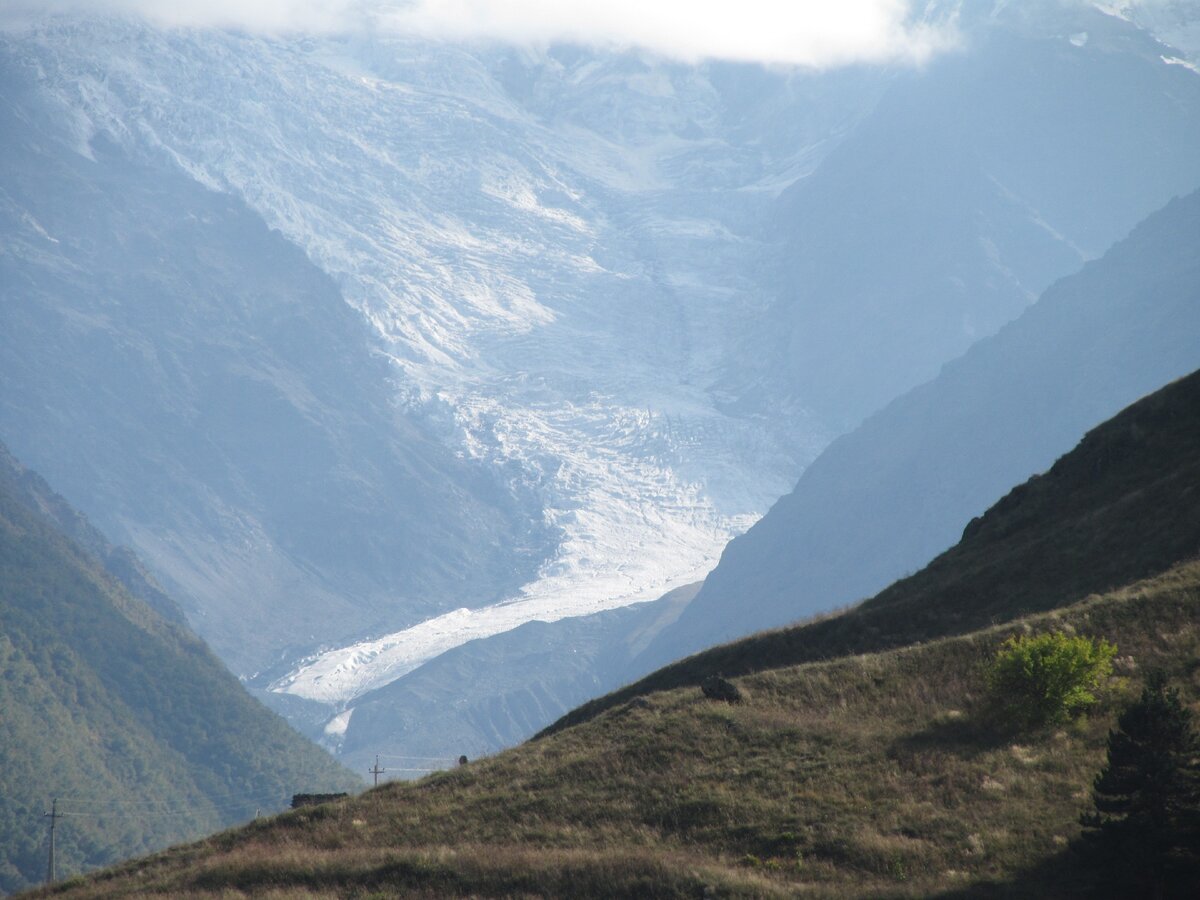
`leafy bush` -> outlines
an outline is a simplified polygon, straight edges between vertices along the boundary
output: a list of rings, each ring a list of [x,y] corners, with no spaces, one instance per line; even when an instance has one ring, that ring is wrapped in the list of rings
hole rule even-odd
[[[1009,721],[1022,726],[1036,726],[1064,721],[1096,702],[1094,692],[1110,673],[1117,646],[1104,640],[1053,632],[1034,636],[1013,636],[1001,646],[988,671],[988,682],[993,698],[1004,711]]]

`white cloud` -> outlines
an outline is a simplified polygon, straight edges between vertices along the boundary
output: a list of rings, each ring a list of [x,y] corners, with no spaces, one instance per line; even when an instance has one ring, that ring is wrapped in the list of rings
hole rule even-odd
[[[387,15],[395,27],[436,36],[544,43],[559,41],[639,47],[686,60],[710,58],[813,65],[827,65],[866,60],[923,59],[949,40],[945,31],[910,23],[908,3],[901,0],[650,0],[419,0],[410,7]]]
[[[239,27],[251,30],[329,32],[368,28],[454,40],[492,40],[518,44],[566,42],[619,47],[635,47],[683,60],[719,59],[819,66],[868,61],[921,61],[953,41],[952,28],[914,21],[910,0],[389,0],[4,0],[12,18],[35,10],[71,13],[135,13],[169,26]]]

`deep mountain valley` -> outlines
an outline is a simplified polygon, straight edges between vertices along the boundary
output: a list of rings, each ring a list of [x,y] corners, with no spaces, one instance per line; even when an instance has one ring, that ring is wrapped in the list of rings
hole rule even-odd
[[[784,496],[831,441],[1016,317],[1051,284],[1104,252],[1151,212],[1200,184],[1200,79],[1134,17],[1050,2],[1011,8],[931,7],[930,16],[956,19],[961,45],[921,68],[862,66],[807,72],[719,62],[691,66],[633,52],[468,46],[383,33],[294,37],[215,29],[158,28],[132,19],[51,17],[1,35],[3,191],[0,435],[115,543],[134,549],[232,670],[302,729],[363,769],[375,752],[451,758],[494,750],[524,737],[594,692],[732,632],[693,628],[720,597],[719,575],[692,614],[655,599],[705,578],[728,544]],[[814,580],[799,614],[857,599],[929,559],[998,487],[1049,463],[1075,433],[1184,369],[1161,367],[1096,399],[1065,395],[1059,440],[1005,464],[967,500],[954,502],[860,581]],[[427,727],[386,698],[471,694],[461,719]],[[1186,21],[1163,14],[1146,26],[1186,39]],[[745,627],[784,622],[766,596]],[[477,678],[479,665],[511,667],[520,680]]]
[[[864,1],[861,17],[838,5],[716,4],[684,11],[657,41],[605,30],[624,15],[646,28],[675,7],[570,0],[522,24],[516,0],[281,0],[277,1],[11,0],[0,7],[0,706],[0,892],[33,887],[57,845],[61,876],[78,895],[546,896],[1051,896],[1100,890],[1076,839],[1107,733],[1157,668],[1195,713],[1200,325],[1200,5],[1194,0]],[[1000,721],[988,664],[1010,636],[1059,634],[1118,644],[1093,711],[1030,731]],[[357,793],[374,781],[392,782],[357,796],[278,816],[293,794]],[[713,22],[718,51],[687,49],[688,34]],[[762,26],[776,52],[738,43]]]

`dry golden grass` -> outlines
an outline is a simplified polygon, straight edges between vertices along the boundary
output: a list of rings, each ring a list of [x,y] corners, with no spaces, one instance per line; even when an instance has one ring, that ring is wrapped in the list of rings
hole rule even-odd
[[[1138,670],[1162,665],[1194,705],[1200,693],[1200,561],[1120,591],[1001,627],[894,651],[762,672],[737,680],[749,698],[742,705],[713,704],[693,688],[663,692],[511,751],[411,784],[391,783],[347,801],[290,812],[64,886],[54,893],[70,897],[170,896],[229,897],[539,896],[610,897],[930,896],[1007,885],[1017,895],[1058,896],[1078,879],[1069,852],[1117,709],[1138,691]],[[1068,629],[1113,640],[1119,647],[1118,673],[1092,716],[1058,729],[1013,734],[988,719],[982,671],[998,645],[1015,630]]]

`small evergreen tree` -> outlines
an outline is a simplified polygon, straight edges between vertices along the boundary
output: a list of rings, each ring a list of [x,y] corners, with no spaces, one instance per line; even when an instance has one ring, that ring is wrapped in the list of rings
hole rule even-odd
[[[1103,873],[1105,886],[1114,896],[1195,897],[1200,890],[1200,740],[1192,727],[1190,711],[1181,703],[1177,690],[1167,688],[1165,676],[1157,672],[1150,676],[1140,698],[1120,716],[1117,730],[1109,733],[1107,765],[1095,779],[1093,797],[1096,810],[1081,817],[1086,841],[1092,848],[1097,871]]]

